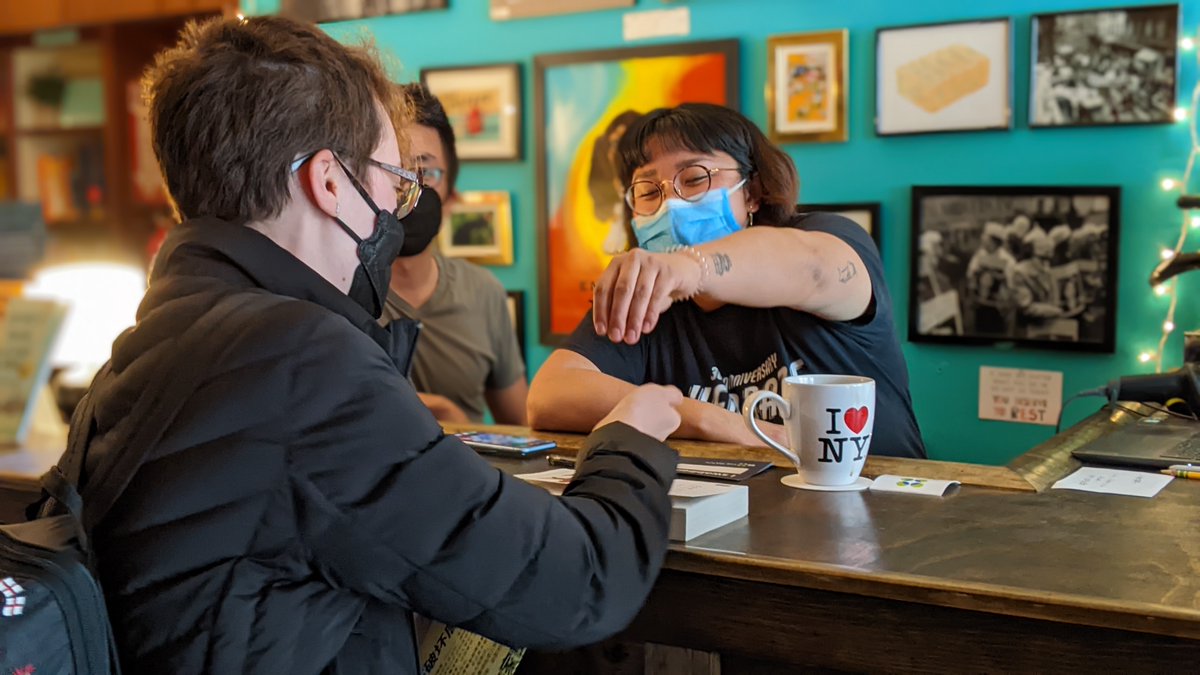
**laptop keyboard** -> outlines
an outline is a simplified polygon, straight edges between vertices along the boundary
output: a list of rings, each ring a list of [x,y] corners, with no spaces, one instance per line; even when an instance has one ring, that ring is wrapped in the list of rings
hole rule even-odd
[[[1198,442],[1197,437],[1193,437],[1181,443],[1171,450],[1163,454],[1164,457],[1200,461],[1200,442]]]

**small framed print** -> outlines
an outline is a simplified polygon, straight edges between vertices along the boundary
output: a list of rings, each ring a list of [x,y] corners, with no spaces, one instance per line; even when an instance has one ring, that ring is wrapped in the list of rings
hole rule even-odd
[[[448,8],[448,0],[280,0],[278,8],[281,15],[300,20],[317,23],[350,20],[386,15],[403,14],[432,10],[444,10]]]
[[[511,322],[516,334],[518,345],[522,359],[527,361],[525,332],[524,305],[525,291],[521,290],[509,290],[507,293],[507,304]]]
[[[1001,19],[878,29],[876,50],[876,131],[879,136],[939,132],[1006,129],[1011,127],[1011,20]]]
[[[1173,123],[1176,103],[1179,4],[1034,15],[1031,21],[1031,40],[1030,127],[1088,126]]]
[[[812,204],[800,204],[797,209],[799,213],[811,213],[818,212],[833,213],[848,218],[861,226],[870,234],[878,249],[882,252],[881,237],[881,204],[877,202],[861,202],[859,203],[834,203]]]
[[[439,249],[444,256],[466,258],[476,263],[486,265],[512,265],[513,259],[512,222],[510,194],[504,191],[463,191],[447,208],[439,235]]]
[[[460,161],[491,161],[520,160],[522,156],[521,81],[519,63],[443,68],[429,68],[421,70],[421,82],[440,100],[455,132],[456,148]]]
[[[768,75],[767,96],[769,131],[771,139],[777,142],[845,142],[848,137],[847,126],[848,31],[841,30],[774,36],[768,38],[768,60],[770,71]]]

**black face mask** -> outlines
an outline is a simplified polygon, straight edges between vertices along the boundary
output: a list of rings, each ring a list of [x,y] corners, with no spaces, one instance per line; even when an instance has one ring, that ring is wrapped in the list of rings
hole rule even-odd
[[[405,231],[405,238],[398,257],[411,257],[423,252],[429,245],[439,232],[442,220],[442,203],[439,194],[433,188],[425,188],[422,192],[421,197],[412,211],[400,221]]]
[[[338,159],[339,163],[360,195],[375,214],[374,229],[368,239],[361,238],[339,218],[334,218],[341,227],[358,245],[357,253],[360,264],[354,275],[348,296],[376,318],[381,317],[390,282],[391,265],[402,248],[405,240],[405,227],[392,212],[380,210],[346,166]]]

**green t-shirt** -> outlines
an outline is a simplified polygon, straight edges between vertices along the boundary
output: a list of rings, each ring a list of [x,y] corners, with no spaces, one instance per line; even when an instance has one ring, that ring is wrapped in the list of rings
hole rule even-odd
[[[417,391],[445,396],[463,410],[473,421],[482,422],[486,407],[485,390],[504,389],[525,375],[525,366],[508,311],[506,290],[490,271],[461,259],[447,258],[434,254],[439,273],[438,282],[430,299],[420,309],[415,309],[393,292],[389,292],[381,320],[384,325],[402,317],[418,320],[422,326],[413,361],[412,380]]]

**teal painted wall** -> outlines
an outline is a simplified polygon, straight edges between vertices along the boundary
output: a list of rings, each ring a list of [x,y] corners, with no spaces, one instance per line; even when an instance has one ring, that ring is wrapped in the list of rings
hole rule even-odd
[[[939,459],[1001,464],[1052,435],[1049,427],[977,420],[978,368],[983,365],[1064,371],[1065,394],[1099,385],[1119,374],[1151,370],[1136,360],[1139,352],[1156,347],[1167,301],[1152,295],[1146,281],[1162,247],[1173,246],[1180,222],[1171,197],[1157,186],[1162,176],[1181,176],[1190,148],[1186,123],[1120,128],[1032,130],[1026,126],[1031,13],[1104,6],[1104,0],[920,0],[846,0],[839,2],[788,0],[687,0],[693,19],[691,40],[737,38],[742,46],[741,105],[744,112],[765,127],[766,38],[772,34],[845,28],[850,31],[850,141],[842,144],[785,146],[799,167],[802,199],[811,202],[876,201],[883,202],[883,255],[898,317],[907,317],[910,185],[1100,184],[1122,186],[1117,351],[1108,355],[904,343],[917,413],[932,457]],[[506,189],[514,196],[516,265],[493,269],[508,289],[525,289],[531,373],[550,352],[537,343],[537,240],[532,57],[537,54],[624,46],[620,10],[501,22],[488,19],[487,0],[450,0],[451,9],[328,25],[333,35],[349,39],[365,28],[404,64],[399,80],[415,79],[421,67],[512,61],[524,63],[525,103],[525,162],[463,165],[459,189]],[[877,27],[1003,16],[1014,18],[1014,127],[1011,131],[880,138],[873,133],[874,38]],[[1187,280],[1190,302],[1181,300],[1178,325],[1200,327],[1199,280]],[[1196,52],[1181,53],[1179,101],[1187,106],[1197,73]],[[1200,20],[1200,0],[1183,1],[1181,31],[1195,35]],[[1064,416],[1069,423],[1096,409],[1093,402],[1077,402]],[[276,12],[279,0],[246,1],[249,13]],[[1168,366],[1179,364],[1179,335],[1167,347]],[[674,6],[654,0],[638,0],[637,11]],[[1188,247],[1200,246],[1200,230],[1194,230]]]

